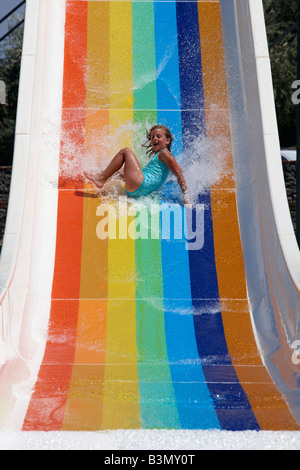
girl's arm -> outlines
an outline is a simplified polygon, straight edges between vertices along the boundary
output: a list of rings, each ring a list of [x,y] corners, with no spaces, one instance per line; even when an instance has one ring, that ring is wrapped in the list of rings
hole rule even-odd
[[[183,194],[186,195],[188,190],[187,185],[180,166],[177,162],[173,156],[168,150],[164,149],[159,154],[158,158],[166,164],[166,165],[170,170],[177,178],[178,182]]]

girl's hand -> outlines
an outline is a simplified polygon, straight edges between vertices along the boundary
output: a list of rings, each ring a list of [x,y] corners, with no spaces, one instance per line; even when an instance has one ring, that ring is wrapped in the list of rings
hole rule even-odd
[[[183,202],[184,204],[188,204],[192,205],[193,203],[193,202],[192,198],[188,192],[189,191],[187,191],[183,193]]]
[[[185,204],[192,204],[192,198],[188,195],[187,185],[181,168],[171,153],[166,149],[165,149],[160,152],[160,153],[158,158],[166,164],[166,165],[177,178],[178,182],[179,185],[183,193],[183,199]]]

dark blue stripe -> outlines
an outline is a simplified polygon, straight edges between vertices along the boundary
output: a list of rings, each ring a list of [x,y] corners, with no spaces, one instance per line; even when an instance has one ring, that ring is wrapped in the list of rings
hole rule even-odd
[[[227,430],[256,430],[260,429],[247,397],[237,378],[228,350],[225,337],[219,300],[218,284],[216,271],[210,193],[199,195],[197,203],[205,205],[205,230],[204,247],[197,251],[189,251],[189,256],[192,302],[194,313],[194,323],[197,346],[206,380],[210,391],[221,427]],[[198,11],[197,2],[177,2],[177,21],[180,81],[182,112],[182,123],[183,147],[188,148],[192,140],[205,135],[204,101]]]

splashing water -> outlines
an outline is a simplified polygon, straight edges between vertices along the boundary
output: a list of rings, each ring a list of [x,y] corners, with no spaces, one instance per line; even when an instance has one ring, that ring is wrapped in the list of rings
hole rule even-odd
[[[81,141],[74,139],[74,133],[62,135],[62,149],[64,157],[60,167],[60,174],[65,178],[75,179],[85,172],[102,172],[107,165],[120,148],[133,147],[142,168],[146,165],[149,160],[142,145],[146,140],[145,130],[150,128],[155,123],[147,121],[143,123],[133,123],[129,120],[122,123],[116,128],[109,125],[81,130],[84,136]],[[226,156],[228,154],[229,144],[226,139],[216,138],[212,139],[201,135],[196,136],[184,136],[185,148],[176,158],[181,165],[188,187],[191,199],[195,202],[199,194],[206,192],[210,187],[229,174]],[[169,180],[173,183],[169,195],[176,200],[181,197],[181,192],[176,182],[176,177],[172,174]],[[107,189],[113,191],[112,197],[116,196],[115,191],[118,185],[110,184]]]
[[[184,174],[191,197],[195,201],[198,195],[207,191],[214,185],[228,175],[232,172],[228,167],[227,159],[229,144],[226,140],[219,138],[212,140],[208,137],[200,136],[192,139],[180,158]]]

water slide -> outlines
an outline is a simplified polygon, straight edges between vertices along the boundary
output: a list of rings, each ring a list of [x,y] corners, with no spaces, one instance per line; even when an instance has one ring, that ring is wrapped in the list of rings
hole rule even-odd
[[[282,172],[262,0],[141,1],[137,0],[27,0],[25,29],[12,182],[0,273],[1,296],[0,347],[0,429],[19,431],[80,431],[160,429],[256,431],[295,431],[300,429],[299,322],[300,259],[287,204]],[[172,177],[157,194],[135,202],[126,196],[121,180],[110,180],[107,191],[101,195],[83,178],[83,171],[103,168],[120,148],[131,146],[144,166],[146,157],[142,144],[146,129],[156,122],[169,126],[175,138],[172,151],[185,171],[194,205],[182,205],[180,190]]]

